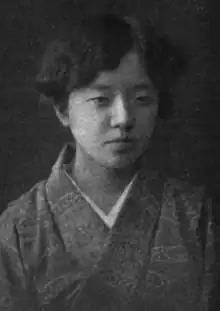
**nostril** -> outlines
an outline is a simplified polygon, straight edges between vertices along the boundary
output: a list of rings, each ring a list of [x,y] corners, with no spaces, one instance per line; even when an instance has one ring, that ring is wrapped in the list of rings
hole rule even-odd
[[[126,132],[130,132],[132,129],[134,125],[134,123],[132,120],[128,122],[120,125],[119,127],[125,131]]]

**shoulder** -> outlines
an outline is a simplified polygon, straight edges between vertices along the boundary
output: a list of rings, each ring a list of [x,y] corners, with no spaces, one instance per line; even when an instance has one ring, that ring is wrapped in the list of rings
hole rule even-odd
[[[28,191],[15,200],[10,202],[7,207],[5,211],[1,214],[0,219],[0,241],[4,240],[10,243],[10,241],[13,237],[15,232],[13,231],[20,227],[30,227],[35,225],[36,221],[41,210],[44,204],[45,199],[45,182],[44,180],[37,183]]]
[[[208,220],[212,211],[212,201],[208,193],[207,189],[205,185],[196,183],[197,182],[188,181],[176,178],[167,178],[165,182],[164,189],[163,202],[165,210],[172,209],[173,213],[177,215],[182,219],[186,216],[193,219],[199,218],[202,214],[207,221]]]
[[[205,185],[196,183],[196,182],[189,181],[178,178],[167,177],[164,184],[165,194],[174,198],[179,199],[177,198],[182,199],[194,201],[202,200],[207,198],[207,190]]]

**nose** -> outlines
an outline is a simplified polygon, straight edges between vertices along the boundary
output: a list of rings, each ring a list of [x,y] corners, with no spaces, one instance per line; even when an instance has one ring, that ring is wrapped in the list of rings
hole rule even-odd
[[[135,121],[133,110],[128,103],[125,98],[126,97],[121,94],[118,94],[115,98],[112,108],[113,109],[111,117],[111,126],[114,127],[122,129],[126,131],[130,131],[133,128]]]

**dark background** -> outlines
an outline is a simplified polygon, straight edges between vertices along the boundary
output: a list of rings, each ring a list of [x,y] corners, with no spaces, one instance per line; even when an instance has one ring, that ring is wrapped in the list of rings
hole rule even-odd
[[[169,168],[172,175],[181,176],[207,184],[209,188],[217,197],[220,189],[219,148],[218,149],[220,128],[219,113],[219,90],[220,86],[219,61],[219,8],[216,1],[202,0],[156,0],[135,0],[108,1],[102,0],[92,1],[73,1],[75,6],[70,8],[67,1],[49,0],[1,0],[0,9],[0,130],[0,213],[5,209],[8,202],[15,199],[25,191],[29,190],[37,181],[47,178],[51,168],[55,161],[64,142],[70,140],[70,136],[57,121],[52,109],[41,102],[34,88],[34,79],[37,69],[39,58],[50,35],[67,13],[71,11],[73,18],[79,14],[90,14],[99,10],[114,10],[124,13],[134,12],[142,19],[149,15],[162,33],[169,33],[174,43],[180,44],[191,57],[189,68],[176,87],[175,105],[176,113],[168,123],[166,135],[171,135],[171,157]]]

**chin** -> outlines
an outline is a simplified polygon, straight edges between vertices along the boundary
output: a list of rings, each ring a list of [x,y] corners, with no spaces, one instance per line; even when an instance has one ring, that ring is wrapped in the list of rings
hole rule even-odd
[[[134,164],[135,161],[136,163],[135,159],[131,159],[133,158],[126,156],[128,157],[121,157],[116,159],[112,159],[106,162],[106,160],[103,164],[103,166],[110,168],[121,169],[126,167],[132,164]]]

